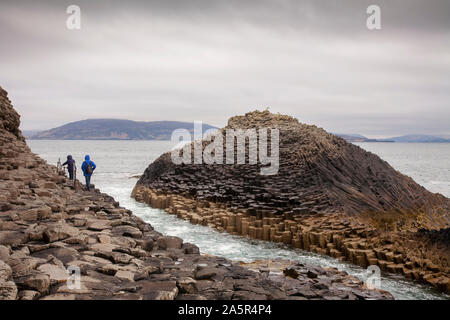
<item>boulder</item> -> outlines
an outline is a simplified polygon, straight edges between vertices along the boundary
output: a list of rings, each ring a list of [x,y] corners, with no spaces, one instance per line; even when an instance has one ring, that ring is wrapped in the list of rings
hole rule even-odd
[[[218,272],[217,268],[207,267],[203,268],[202,268],[196,271],[195,275],[195,279],[200,280],[207,280],[211,279],[215,276],[216,276]]]
[[[115,273],[115,277],[119,279],[128,281],[133,282],[134,282],[135,273],[128,271],[124,270],[120,270]]]
[[[67,224],[62,223],[58,223],[47,227],[43,233],[43,237],[46,242],[48,243],[66,239],[66,238],[73,237],[77,236],[79,234],[79,230],[78,229]]]
[[[151,281],[145,280],[147,281],[140,281],[139,283],[142,287],[141,292],[143,295],[144,299],[157,300],[174,300],[178,294],[178,288],[175,281]]]
[[[19,300],[35,300],[39,298],[40,297],[40,293],[38,291],[30,290],[23,290],[19,292],[18,297]]]
[[[31,222],[36,221],[38,218],[38,209],[36,208],[32,208],[34,209],[29,209],[20,211],[17,213],[19,217],[19,219],[24,221]]]
[[[142,243],[142,248],[147,251],[152,251],[154,247],[155,243],[152,239],[145,239]]]
[[[87,222],[87,226],[89,230],[96,231],[100,231],[108,229],[111,229],[111,223],[107,220],[91,220]]]
[[[36,267],[41,263],[45,263],[47,261],[46,260],[38,258],[25,256],[17,257],[11,256],[11,258],[7,261],[12,270],[14,278],[15,277],[19,277],[31,274]]]
[[[179,249],[182,247],[183,241],[182,239],[178,237],[168,236],[162,236],[164,237],[159,237],[157,240],[158,248],[163,250],[172,249]]]
[[[182,277],[176,281],[180,293],[190,294],[194,294],[198,292],[198,290],[196,286],[196,281],[193,279],[189,277]]]
[[[12,276],[12,270],[10,266],[1,260],[0,261],[0,283],[8,281]]]
[[[16,278],[14,279],[17,286],[21,289],[38,291],[41,294],[47,294],[50,287],[51,281],[50,283],[50,278],[48,275],[40,273],[35,272],[35,273],[22,277]]]
[[[200,254],[200,250],[199,249],[196,245],[189,243],[184,243],[182,246],[182,248],[185,254]]]
[[[4,245],[8,245],[15,246],[26,243],[28,239],[25,233],[18,231],[0,231],[0,244]]]
[[[5,282],[0,281],[0,300],[15,300],[17,297],[18,290],[16,284],[12,281],[3,281]]]
[[[67,270],[63,267],[51,264],[43,264],[38,267],[37,270],[49,276],[51,284],[53,285],[58,283],[62,283],[66,282],[69,276]]]
[[[0,246],[0,260],[7,261],[10,255],[10,249],[8,247],[1,245]]]
[[[114,226],[113,233],[115,235],[127,237],[138,239],[142,238],[142,233],[138,228],[131,226],[127,225],[124,225],[115,227]]]
[[[76,249],[68,247],[54,247],[56,248],[51,248],[39,251],[32,254],[33,258],[34,257],[40,258],[48,260],[47,261],[53,257],[54,257],[61,261],[64,265],[69,266],[70,262],[74,261],[78,259],[80,255],[79,253]]]

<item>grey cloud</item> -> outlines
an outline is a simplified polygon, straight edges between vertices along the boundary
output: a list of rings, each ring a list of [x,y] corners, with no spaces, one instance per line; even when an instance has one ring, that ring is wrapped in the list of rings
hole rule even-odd
[[[65,27],[65,8],[74,1],[7,1],[0,3],[0,37],[2,45],[0,52],[0,84],[8,90],[15,105],[22,115],[24,129],[46,128],[81,119],[99,117],[125,118],[139,120],[200,120],[222,126],[228,117],[270,105],[272,111],[294,115],[302,121],[317,124],[332,132],[353,132],[376,136],[407,133],[449,133],[450,73],[450,1],[367,1],[363,0],[345,1],[268,1],[210,1],[76,1],[82,8],[82,31],[68,31]],[[366,7],[374,2],[382,8],[382,31],[368,31],[365,27]]]

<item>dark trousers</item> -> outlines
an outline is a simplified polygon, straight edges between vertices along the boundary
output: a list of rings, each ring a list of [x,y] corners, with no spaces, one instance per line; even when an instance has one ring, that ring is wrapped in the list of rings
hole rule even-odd
[[[90,190],[90,184],[91,176],[85,176],[87,190]]]
[[[73,180],[74,178],[74,170],[72,169],[73,170],[68,169],[69,177],[70,180]]]

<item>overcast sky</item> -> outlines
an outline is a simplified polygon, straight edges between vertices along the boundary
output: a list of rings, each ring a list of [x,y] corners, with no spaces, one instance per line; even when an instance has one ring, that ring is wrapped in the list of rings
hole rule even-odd
[[[364,134],[370,137],[381,137],[413,133],[450,135],[450,0],[369,1],[269,0],[208,0],[110,1],[100,0],[46,1],[0,0],[0,85],[9,92],[10,98],[22,117],[22,129],[47,129],[73,121],[90,118],[119,118],[150,121],[157,120],[202,121],[222,127],[230,116],[268,107],[272,111],[294,116],[303,122],[320,126],[331,132]],[[366,26],[367,6],[376,3],[381,7],[382,30],[369,31]],[[81,30],[67,30],[66,25],[66,8],[72,4],[81,6]]]

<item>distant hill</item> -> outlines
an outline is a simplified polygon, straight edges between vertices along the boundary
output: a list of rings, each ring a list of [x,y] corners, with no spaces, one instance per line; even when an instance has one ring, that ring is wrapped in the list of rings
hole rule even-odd
[[[426,135],[411,134],[409,135],[399,136],[386,139],[377,139],[380,141],[390,140],[390,141],[407,143],[414,142],[430,143],[435,142],[450,142],[450,139],[448,139],[436,136]]]
[[[423,143],[450,142],[450,139],[445,138],[443,137],[427,135],[423,135],[413,134],[395,137],[390,138],[378,139],[371,139],[366,137],[359,134],[342,134],[336,133],[334,134],[350,142],[389,142],[412,143]]]
[[[194,124],[189,122],[167,121],[158,121],[146,122],[115,119],[88,119],[69,123],[59,127],[37,133],[29,138],[36,140],[128,140],[170,140],[172,132],[177,129],[186,129],[193,134]],[[210,129],[216,129],[216,127],[207,124],[203,124],[203,131]]]
[[[376,139],[371,139],[359,134],[344,134],[334,133],[334,135],[336,135],[344,139],[349,142],[378,142],[378,140]],[[386,140],[385,142],[387,142]]]

